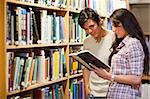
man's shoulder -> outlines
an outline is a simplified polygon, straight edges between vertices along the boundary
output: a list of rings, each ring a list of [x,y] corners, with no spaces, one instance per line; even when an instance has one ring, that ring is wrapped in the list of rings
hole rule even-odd
[[[107,38],[112,39],[112,41],[114,41],[116,37],[114,32],[111,30],[106,30],[107,32]]]
[[[110,36],[115,36],[115,33],[111,30],[106,30],[107,34],[112,35]]]
[[[88,49],[90,47],[94,44],[95,44],[95,41],[93,37],[89,35],[89,36],[86,37],[83,42],[84,49]]]

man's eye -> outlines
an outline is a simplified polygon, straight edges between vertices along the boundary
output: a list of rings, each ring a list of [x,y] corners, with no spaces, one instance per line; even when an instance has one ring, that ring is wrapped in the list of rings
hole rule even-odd
[[[90,29],[94,29],[94,26],[90,26]]]
[[[90,28],[93,28],[94,26],[95,25],[91,25]]]
[[[89,29],[84,29],[86,31]]]

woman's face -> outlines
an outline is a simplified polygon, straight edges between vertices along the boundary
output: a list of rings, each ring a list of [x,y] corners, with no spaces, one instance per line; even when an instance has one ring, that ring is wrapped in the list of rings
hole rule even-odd
[[[117,38],[123,38],[127,36],[128,34],[125,30],[121,23],[117,26],[112,26],[112,28],[113,32],[115,32],[117,36]]]

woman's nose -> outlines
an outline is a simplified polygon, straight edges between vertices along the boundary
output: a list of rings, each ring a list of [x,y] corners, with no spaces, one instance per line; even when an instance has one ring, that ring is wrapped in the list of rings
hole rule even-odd
[[[116,30],[116,28],[114,27],[112,27],[112,31],[115,32]]]

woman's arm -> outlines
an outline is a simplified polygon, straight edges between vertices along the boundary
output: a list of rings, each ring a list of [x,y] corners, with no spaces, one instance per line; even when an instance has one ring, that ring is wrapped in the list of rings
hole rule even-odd
[[[133,85],[137,85],[141,84],[141,76],[131,75],[114,75],[114,81],[119,82],[117,83],[121,83]]]
[[[139,85],[141,82],[141,76],[131,75],[114,75],[114,81],[120,83],[132,85]],[[112,80],[112,73],[108,72],[104,69],[100,68],[95,67],[97,66],[93,66],[95,69],[92,70],[99,76],[110,81]]]

